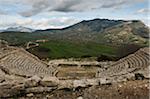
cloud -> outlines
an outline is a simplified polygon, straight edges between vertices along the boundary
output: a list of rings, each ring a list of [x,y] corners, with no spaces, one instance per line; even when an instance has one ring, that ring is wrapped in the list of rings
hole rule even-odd
[[[116,2],[115,1],[113,2],[109,2],[105,4],[102,5],[101,8],[115,8],[123,5],[127,3],[127,1],[121,0]]]
[[[0,30],[1,28],[5,28],[5,29],[9,27],[13,27],[22,26],[31,28],[36,29],[41,29],[56,28],[62,28],[73,24],[79,22],[79,20],[73,18],[67,17],[51,18],[50,19],[48,18],[35,19],[33,18],[24,18],[17,16],[16,17],[12,16],[3,16],[2,20],[3,19],[5,19],[4,21],[0,20]],[[5,20],[10,19],[7,21]],[[9,21],[10,20],[12,21]]]
[[[23,22],[27,25],[25,26],[32,26],[32,28],[39,29],[55,28],[62,28],[73,24],[79,21],[79,20],[71,18],[65,17],[61,17],[59,18],[55,18],[49,19],[45,18],[38,20],[33,20],[32,23]]]
[[[142,21],[150,28],[150,18],[145,18],[147,19],[143,19]]]
[[[0,11],[0,15],[6,15],[7,13],[5,11],[1,10]]]
[[[35,15],[41,12],[45,12],[43,11],[48,12],[54,11],[63,12],[70,12],[78,10],[73,8],[75,7],[74,6],[79,4],[83,1],[81,0],[33,0],[31,3],[31,0],[28,0],[24,3],[33,7],[29,10],[19,13],[19,14],[23,16],[28,17]]]
[[[8,15],[8,12],[4,10],[0,9],[0,15]]]
[[[128,6],[128,4],[134,4],[139,2],[143,2],[147,0],[0,0],[0,5],[5,4],[3,3],[7,4],[8,3],[11,7],[11,3],[12,4],[14,3],[19,5],[20,4],[24,6],[26,6],[31,9],[28,9],[24,11],[21,11],[17,14],[23,15],[21,16],[28,17],[33,16],[43,12],[49,12],[53,11],[64,12],[73,12],[88,11],[96,9],[110,8],[114,8],[122,6]]]
[[[29,10],[21,12],[19,14],[26,17],[32,16],[37,14],[50,7],[51,5],[52,7],[51,3],[53,2],[49,2],[52,0],[31,0],[33,1],[29,0],[26,0],[26,2],[24,2],[24,4],[29,6],[29,4],[32,8]]]
[[[0,0],[0,28],[5,27],[18,26],[22,26],[39,29],[54,28],[59,28],[71,25],[75,23],[84,19],[84,20],[88,18],[89,19],[98,17],[107,18],[121,18],[128,19],[127,15],[131,13],[135,13],[130,17],[134,19],[136,17],[138,19],[144,15],[146,15],[142,13],[146,13],[149,11],[146,8],[146,5],[144,5],[145,8],[137,11],[140,14],[135,14],[136,10],[139,5],[135,5],[139,3],[143,4],[149,0]],[[131,11],[130,12],[130,7],[135,7],[135,9],[131,9]],[[129,13],[125,15],[121,13]],[[114,10],[117,13],[113,13]],[[118,9],[116,11],[116,8],[120,8]],[[129,12],[124,12],[124,11],[128,11]],[[2,16],[4,17],[2,19],[1,15]],[[5,17],[5,16],[9,16],[10,17]]]
[[[146,14],[150,13],[150,9],[146,8],[141,8],[143,9],[140,9],[136,12],[140,14],[143,13],[148,13]]]
[[[61,0],[61,2],[57,4],[55,5],[57,6],[55,6],[48,11],[55,11],[66,12],[70,12],[75,10],[73,7],[81,3],[83,1],[81,0],[73,0],[75,1],[71,0],[73,1],[69,0],[71,1],[67,0]]]

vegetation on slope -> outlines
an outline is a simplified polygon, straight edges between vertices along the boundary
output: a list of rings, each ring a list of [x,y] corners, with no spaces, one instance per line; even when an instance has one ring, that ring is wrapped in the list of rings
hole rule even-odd
[[[80,57],[85,57],[90,56],[95,57],[100,57],[102,56],[106,58],[106,59],[111,56],[123,57],[124,56],[129,54],[127,53],[132,53],[134,50],[122,52],[120,49],[120,45],[121,47],[128,48],[131,44],[139,46],[135,49],[137,50],[141,47],[149,45],[148,40],[149,42],[149,30],[142,22],[137,20],[131,21],[116,20],[100,19],[93,19],[95,20],[83,21],[81,22],[63,29],[56,29],[38,30],[30,33],[24,32],[8,32],[6,31],[2,33],[0,33],[0,39],[8,41],[9,45],[23,46],[25,47],[28,42],[36,42],[36,40],[47,40],[50,42],[40,43],[40,46],[35,48],[29,49],[30,52],[40,57],[41,58],[59,58]],[[122,53],[120,54],[121,51]]]
[[[86,57],[91,57],[103,55],[111,56],[115,56],[116,54],[116,48],[109,46],[96,43],[88,42],[90,43],[76,43],[61,41],[49,41],[51,42],[42,43],[41,42],[39,47],[29,49],[29,52],[33,53],[41,58],[62,58],[79,57],[81,58]]]

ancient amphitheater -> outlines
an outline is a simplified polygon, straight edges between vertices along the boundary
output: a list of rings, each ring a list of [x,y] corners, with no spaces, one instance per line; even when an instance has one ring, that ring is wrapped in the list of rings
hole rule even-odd
[[[49,66],[46,64],[40,61],[38,58],[27,52],[24,49],[12,47],[5,47],[0,49],[0,68],[4,68],[2,69],[6,71],[10,74],[12,74],[20,76],[25,76],[30,77],[34,75],[43,76],[47,75],[51,76],[55,73],[56,69],[51,66]]]
[[[124,58],[123,58],[109,66],[108,68],[99,69],[96,75],[96,77],[103,78],[108,78],[106,79],[112,78],[110,79],[115,78],[114,82],[115,81],[117,80],[117,77],[122,77],[124,79],[123,77],[127,76],[126,77],[126,78],[135,75],[133,74],[143,73],[141,74],[148,78],[150,77],[149,72],[149,64],[150,66],[149,59],[150,57],[149,48],[143,48],[139,50],[133,54],[130,55]]]
[[[72,89],[80,87],[97,86],[101,86],[101,85],[117,83],[123,82],[131,80],[141,80],[146,79],[146,80],[150,78],[149,73],[149,65],[150,67],[149,58],[150,54],[149,53],[149,48],[142,48],[136,52],[128,56],[123,58],[118,61],[111,64],[104,64],[108,66],[101,66],[102,64],[97,62],[93,63],[94,62],[82,62],[84,63],[75,62],[69,63],[71,62],[66,62],[54,63],[54,61],[49,62],[49,65],[40,60],[35,56],[29,53],[23,49],[10,46],[9,45],[8,47],[6,43],[0,44],[0,97],[3,98],[25,96],[34,96],[34,94],[37,94],[50,93],[54,91],[69,88],[67,89]],[[83,66],[93,67],[92,66],[96,67],[95,71],[94,72],[94,77],[91,78],[87,76],[79,79],[61,79],[58,77],[56,77],[56,75],[59,71],[59,67],[62,65],[77,66],[79,69]]]

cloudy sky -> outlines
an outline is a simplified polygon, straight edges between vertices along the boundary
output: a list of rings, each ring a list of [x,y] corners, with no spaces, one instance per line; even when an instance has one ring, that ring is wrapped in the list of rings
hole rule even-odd
[[[5,29],[9,27],[23,26],[26,27],[37,29],[58,28],[60,28],[68,26],[78,22],[82,20],[87,20],[97,18],[119,19],[129,20],[136,19],[141,20],[148,25],[149,25],[148,18],[148,12],[150,12],[149,7],[149,0],[0,0],[0,29]]]

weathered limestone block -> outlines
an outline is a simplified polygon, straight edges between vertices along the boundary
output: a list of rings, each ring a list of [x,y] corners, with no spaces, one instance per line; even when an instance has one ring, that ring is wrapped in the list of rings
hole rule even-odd
[[[28,93],[39,93],[50,92],[58,87],[45,87],[39,86],[37,87],[27,88],[25,91],[26,95]]]
[[[100,78],[99,81],[100,79],[100,84],[108,84],[112,82],[110,79],[103,77],[105,78]]]
[[[79,80],[74,80],[73,82],[73,86],[74,88],[79,87],[86,87],[92,85],[99,85],[99,79],[83,79]]]
[[[99,81],[100,83],[99,79],[87,79],[86,81],[86,85],[89,85],[87,86],[92,85],[99,85]]]
[[[40,82],[40,85],[45,86],[57,86],[59,83],[59,79],[56,77],[49,77],[45,76]]]
[[[73,82],[73,86],[74,88],[79,87],[86,87],[86,80],[84,79],[82,80],[74,80]]]
[[[0,82],[1,84],[4,80],[5,82],[5,79],[0,77]]]
[[[23,84],[13,83],[4,83],[0,84],[0,97],[7,97],[14,96],[20,94],[24,91],[25,88]]]
[[[138,73],[143,75],[145,77],[143,78],[150,79],[150,66],[147,68],[143,69],[136,72],[135,71],[136,75]]]
[[[82,87],[86,87],[92,85],[99,85],[99,79],[81,79],[79,80],[60,80],[59,86],[58,89],[69,88],[73,88]]]
[[[33,76],[33,77],[26,79],[23,80],[19,82],[20,81],[12,81],[10,82],[0,83],[0,99],[1,97],[5,98],[3,97],[7,98],[5,97],[11,97],[22,94],[35,93],[51,92],[53,90],[58,88],[55,86],[54,85],[56,81],[57,81],[59,80],[55,78],[55,80],[54,78],[48,79],[44,78],[44,81],[51,81],[48,83],[46,82],[45,84],[46,84],[45,86],[44,83],[43,84],[44,86],[44,87],[39,84],[39,83],[41,80],[41,78],[37,76]],[[50,87],[48,86],[47,87],[47,83],[48,85],[50,83],[51,85]],[[52,81],[54,80],[54,82]]]
[[[58,89],[69,88],[73,88],[73,80],[61,80],[59,84]]]
[[[31,87],[38,86],[39,82],[40,82],[41,78],[37,76],[34,76],[30,78],[26,80],[25,79],[24,85],[25,83],[25,87]]]

